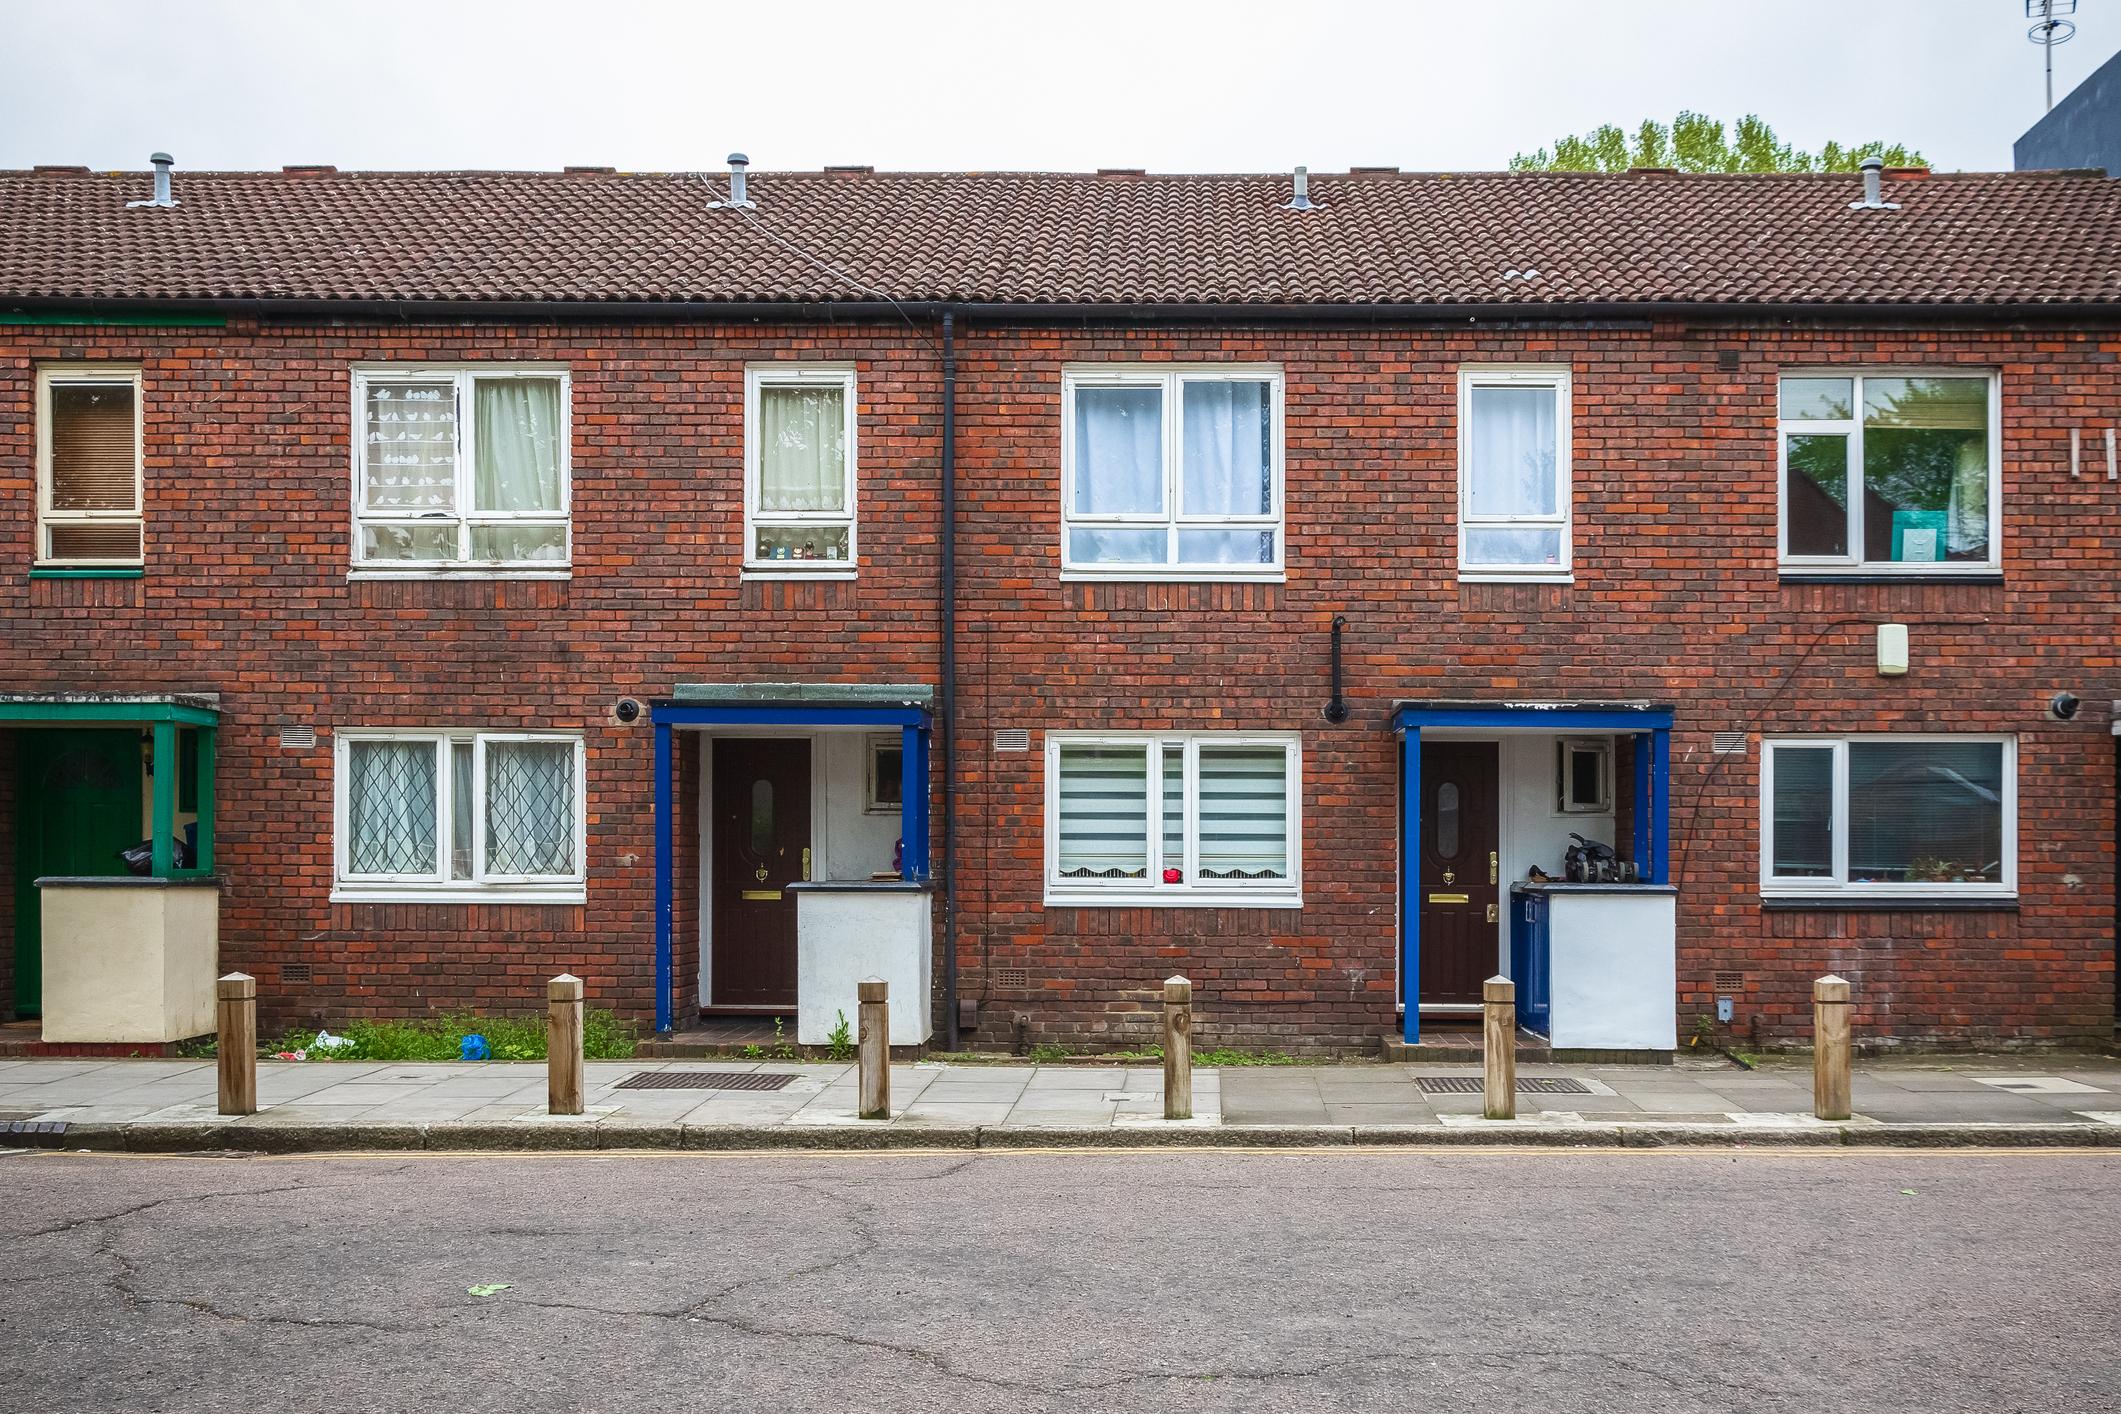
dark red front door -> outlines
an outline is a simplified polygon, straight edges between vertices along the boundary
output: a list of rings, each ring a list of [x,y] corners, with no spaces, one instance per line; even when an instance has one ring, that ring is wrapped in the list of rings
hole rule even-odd
[[[1484,980],[1497,972],[1498,848],[1498,746],[1494,743],[1426,743],[1421,747],[1419,967],[1419,1002],[1425,1004],[1479,1003]]]
[[[784,886],[806,878],[810,846],[810,743],[802,740],[719,738],[712,743],[712,904],[709,999],[714,1006],[793,1008],[796,1000],[796,898]]]

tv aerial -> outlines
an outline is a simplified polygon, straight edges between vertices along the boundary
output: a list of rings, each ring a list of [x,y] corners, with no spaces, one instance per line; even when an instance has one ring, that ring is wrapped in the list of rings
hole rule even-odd
[[[2078,0],[2024,0],[2025,17],[2034,21],[2027,33],[2030,41],[2042,47],[2045,61],[2045,87],[2046,107],[2050,112],[2053,107],[2053,47],[2074,37],[2077,27],[2074,21],[2066,17],[2076,12]]]

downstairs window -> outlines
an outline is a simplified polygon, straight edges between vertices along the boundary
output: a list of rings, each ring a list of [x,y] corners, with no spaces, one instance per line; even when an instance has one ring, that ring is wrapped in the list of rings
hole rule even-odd
[[[1762,781],[1763,889],[1764,895],[1937,896],[2008,896],[2015,892],[2016,809],[2015,740],[2006,737],[1880,736],[1773,738],[1764,744]]]
[[[1165,734],[1142,736],[1048,736],[1047,902],[1051,904],[1300,907],[1300,748],[1295,737],[1223,734]]]

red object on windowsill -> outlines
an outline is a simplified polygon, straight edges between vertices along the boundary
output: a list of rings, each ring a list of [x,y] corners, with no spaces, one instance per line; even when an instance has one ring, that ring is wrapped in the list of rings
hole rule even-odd
[[[1179,884],[1182,880],[1182,871],[1176,868],[1165,868],[1163,872],[1163,882],[1167,884]]]

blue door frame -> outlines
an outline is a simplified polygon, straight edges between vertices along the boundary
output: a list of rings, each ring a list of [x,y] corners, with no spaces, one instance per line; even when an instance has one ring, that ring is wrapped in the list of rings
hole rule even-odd
[[[899,727],[902,741],[901,807],[902,879],[925,883],[929,877],[928,771],[932,720],[928,710],[910,706],[793,704],[708,705],[666,702],[653,705],[655,794],[657,1031],[671,1032],[675,1015],[673,946],[675,859],[675,753],[672,729],[722,726],[817,727]]]
[[[1421,734],[1424,728],[1531,728],[1563,734],[1625,733],[1634,735],[1633,858],[1645,868],[1645,882],[1668,884],[1669,782],[1669,741],[1673,712],[1669,706],[1645,704],[1436,704],[1402,703],[1390,722],[1401,738],[1400,875],[1401,981],[1404,1041],[1419,1042]]]

